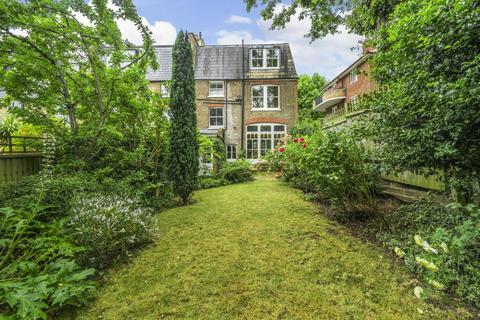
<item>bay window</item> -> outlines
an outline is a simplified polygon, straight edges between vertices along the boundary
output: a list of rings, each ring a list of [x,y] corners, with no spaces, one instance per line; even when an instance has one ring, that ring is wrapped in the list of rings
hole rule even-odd
[[[257,124],[247,126],[246,142],[246,147],[247,159],[258,159],[264,156],[269,152],[282,143],[282,139],[286,136],[286,125],[270,124]]]

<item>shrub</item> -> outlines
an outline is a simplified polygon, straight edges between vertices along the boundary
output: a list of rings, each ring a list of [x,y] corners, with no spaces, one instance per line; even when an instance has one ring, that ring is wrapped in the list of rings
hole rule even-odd
[[[480,209],[472,204],[465,207],[456,204],[454,205],[444,206],[427,201],[422,201],[417,203],[402,206],[391,215],[387,221],[389,228],[379,234],[379,239],[383,241],[400,256],[404,258],[407,265],[410,269],[422,275],[425,280],[438,290],[449,289],[465,300],[479,307],[480,303],[480,249],[478,245],[480,241]]]
[[[224,179],[230,183],[238,183],[250,181],[253,181],[254,179],[253,175],[250,169],[250,163],[245,160],[238,160],[234,162],[229,162],[224,164],[220,171],[220,176]]]
[[[214,176],[203,176],[199,177],[199,189],[206,189],[218,187],[227,185],[230,183],[224,179],[220,177]]]
[[[94,273],[94,269],[83,269],[74,261],[73,257],[80,249],[71,244],[71,240],[64,234],[64,220],[56,220],[46,223],[41,221],[42,212],[37,208],[28,211],[14,210],[10,208],[2,208],[0,212],[1,221],[0,226],[0,313],[21,319],[48,319],[48,313],[52,313],[63,306],[83,304],[92,293],[95,284],[88,278]]]
[[[103,268],[117,258],[126,257],[131,251],[149,243],[153,241],[156,233],[154,225],[154,217],[151,210],[140,207],[137,202],[127,196],[99,195],[93,195],[83,194],[73,199],[71,206],[71,219],[69,224],[71,233],[76,244],[85,248],[81,259],[87,264]]]
[[[164,181],[151,182],[140,172],[133,173],[121,179],[117,179],[110,177],[108,170],[98,170],[91,173],[82,172],[74,173],[56,173],[50,177],[32,176],[23,178],[21,182],[17,183],[10,183],[0,187],[0,206],[6,206],[16,208],[23,209],[30,204],[39,201],[42,206],[46,208],[41,219],[65,217],[70,209],[69,205],[72,199],[75,194],[86,193],[128,194],[140,200],[144,206],[156,208],[167,206],[172,198],[172,193],[170,185]]]
[[[371,213],[376,211],[374,196],[377,191],[377,175],[371,164],[367,161],[368,153],[345,133],[325,132],[318,132],[310,136],[300,137],[288,137],[284,145],[267,157],[272,168],[281,166],[283,178],[293,186],[308,192],[317,193],[323,198],[331,202],[336,209],[338,218],[349,218],[359,213]]]

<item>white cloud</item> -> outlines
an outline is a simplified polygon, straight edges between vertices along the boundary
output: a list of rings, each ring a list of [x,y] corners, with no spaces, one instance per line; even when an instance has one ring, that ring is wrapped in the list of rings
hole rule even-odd
[[[236,15],[232,15],[225,21],[226,23],[237,24],[251,24],[254,22],[248,17],[247,17]]]
[[[216,33],[217,37],[218,35],[217,43],[221,45],[224,45],[241,44],[243,39],[244,41],[245,39],[245,43],[265,43],[266,41],[254,37],[250,32],[241,30],[239,31],[232,31],[222,30]]]
[[[142,17],[142,23],[148,27],[152,33],[152,37],[156,44],[161,45],[169,45],[174,44],[177,33],[176,28],[170,22],[162,21],[155,21],[152,25],[146,18]],[[133,22],[120,19],[117,23],[123,37],[132,43],[136,45],[142,45],[142,36],[141,32],[137,29]]]
[[[143,23],[152,33],[152,37],[156,45],[170,45],[174,44],[177,34],[175,26],[169,22],[163,21],[155,21],[152,25],[145,17],[141,17]],[[122,34],[123,38],[136,45],[141,45],[143,41],[141,32],[140,32],[132,21],[122,19],[118,19],[117,24]],[[86,25],[92,25],[91,21],[86,17],[80,13],[76,12],[73,12],[78,21]],[[118,7],[109,0],[108,7],[118,12]],[[88,4],[93,5],[93,1]]]
[[[286,24],[286,28],[279,30],[270,30],[271,21],[258,20],[256,23],[260,30],[262,36],[258,37],[253,36],[250,32],[241,30],[233,31],[222,30],[217,33],[218,38],[217,40],[218,44],[240,44],[243,38],[246,43],[271,43],[286,42],[290,44],[292,52],[298,73],[303,73],[312,74],[316,72],[330,79],[337,75],[359,57],[360,51],[351,49],[358,46],[359,42],[362,38],[357,35],[348,33],[344,27],[339,27],[339,33],[332,35],[328,35],[322,39],[317,40],[312,43],[304,35],[309,32],[311,23],[309,19],[300,20],[297,15],[292,17],[290,22]],[[280,10],[280,5],[276,10]]]

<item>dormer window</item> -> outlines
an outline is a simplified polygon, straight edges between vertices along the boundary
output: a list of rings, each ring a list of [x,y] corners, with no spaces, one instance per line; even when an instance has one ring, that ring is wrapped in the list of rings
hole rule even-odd
[[[266,49],[252,49],[250,53],[250,65],[252,69],[272,69],[279,68],[280,64],[280,50],[276,48],[270,48]]]

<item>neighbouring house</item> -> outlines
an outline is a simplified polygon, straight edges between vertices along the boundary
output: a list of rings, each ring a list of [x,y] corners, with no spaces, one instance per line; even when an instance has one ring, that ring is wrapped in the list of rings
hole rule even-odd
[[[313,110],[325,113],[324,122],[324,130],[335,130],[348,127],[355,121],[362,118],[357,116],[366,112],[361,103],[362,97],[376,89],[377,85],[370,75],[369,57],[376,53],[376,50],[371,48],[364,48],[362,56],[360,57],[347,68],[326,85],[322,90],[322,96],[317,98],[313,103]],[[401,174],[383,176],[383,191],[405,201],[413,201],[425,196],[426,192],[433,190],[438,191],[442,191],[446,188],[438,176],[425,176],[421,174],[412,172],[405,172]]]
[[[328,127],[341,125],[347,122],[348,118],[362,112],[359,102],[362,96],[374,90],[376,86],[374,81],[370,76],[370,67],[367,59],[377,51],[371,48],[364,48],[362,56],[327,84],[321,91],[322,95],[313,102],[313,110],[325,113],[325,126]]]
[[[8,113],[8,109],[4,108],[0,108],[0,123],[6,119]],[[9,108],[22,108],[22,104],[21,103],[17,101],[13,101],[10,105]],[[4,89],[0,88],[0,100],[4,98],[6,95],[6,91],[5,93]]]
[[[268,152],[274,149],[285,135],[293,128],[298,116],[297,81],[298,77],[289,44],[272,44],[206,45],[200,35],[189,34],[190,42],[194,50],[194,61],[196,88],[197,123],[201,134],[213,137],[219,137],[225,142],[226,154],[228,161],[236,160],[244,151],[246,158],[252,162],[256,162]],[[172,73],[172,46],[155,46],[158,62],[160,66],[158,70],[150,70],[147,75],[152,90],[168,97],[168,86]]]

